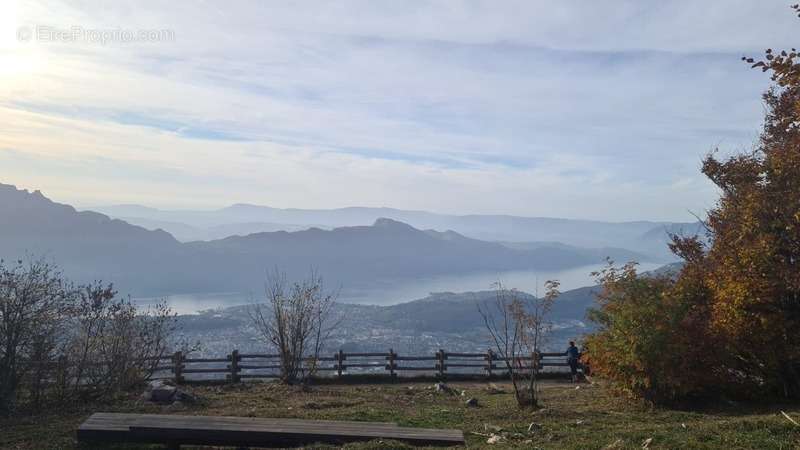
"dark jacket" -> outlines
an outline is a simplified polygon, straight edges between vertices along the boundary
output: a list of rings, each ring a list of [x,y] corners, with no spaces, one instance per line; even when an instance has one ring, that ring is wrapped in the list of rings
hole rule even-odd
[[[578,348],[575,346],[570,346],[565,353],[568,358],[568,359],[575,360],[579,359],[580,354]]]

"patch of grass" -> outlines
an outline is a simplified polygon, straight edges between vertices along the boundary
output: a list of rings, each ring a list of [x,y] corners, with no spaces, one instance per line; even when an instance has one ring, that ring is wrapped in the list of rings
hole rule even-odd
[[[700,449],[783,449],[800,448],[800,429],[780,415],[781,409],[800,419],[800,405],[774,405],[724,404],[693,411],[653,408],[639,401],[622,396],[600,383],[582,386],[578,389],[568,383],[548,382],[543,387],[543,408],[536,410],[517,410],[509,385],[498,383],[503,393],[492,393],[487,382],[450,382],[456,392],[465,391],[465,396],[434,392],[433,383],[337,385],[326,384],[313,387],[309,392],[275,383],[249,383],[237,385],[191,386],[186,388],[204,400],[198,404],[179,410],[139,403],[133,396],[113,404],[77,406],[69,411],[51,411],[42,415],[0,419],[0,447],[18,449],[58,449],[93,448],[78,445],[74,438],[76,427],[94,411],[168,413],[196,415],[219,415],[394,422],[403,426],[462,429],[470,448],[527,448],[560,449],[640,448],[645,440],[652,439],[649,449],[693,448]],[[346,446],[355,449],[408,448],[401,443],[376,441]],[[493,433],[503,435],[503,440],[497,445],[487,444],[487,437]],[[480,407],[468,408],[464,401],[470,397],[478,398]],[[101,448],[164,448],[157,446],[105,446]],[[532,432],[527,431],[531,423],[535,423]]]

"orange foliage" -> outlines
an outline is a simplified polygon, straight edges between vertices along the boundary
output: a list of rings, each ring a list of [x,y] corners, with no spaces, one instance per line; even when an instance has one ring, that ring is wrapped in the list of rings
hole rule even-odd
[[[754,66],[771,73],[776,85],[764,95],[767,112],[761,137],[755,151],[721,160],[710,154],[704,161],[702,172],[721,189],[721,197],[706,219],[707,245],[697,238],[673,237],[672,250],[685,260],[684,267],[675,279],[639,277],[627,267],[619,271],[607,271],[601,280],[604,288],[599,310],[593,315],[600,325],[600,330],[589,338],[592,367],[638,394],[657,399],[670,399],[713,392],[800,398],[800,64],[796,50],[778,52],[767,50],[764,60],[756,62],[751,58],[743,58]]]

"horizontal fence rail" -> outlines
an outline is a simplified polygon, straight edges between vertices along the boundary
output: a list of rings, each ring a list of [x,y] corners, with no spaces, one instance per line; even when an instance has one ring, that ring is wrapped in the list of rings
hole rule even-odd
[[[426,375],[444,379],[449,374],[494,377],[507,376],[509,363],[518,373],[528,373],[532,370],[553,367],[568,367],[565,353],[549,353],[539,352],[513,358],[503,358],[491,350],[484,353],[462,353],[440,350],[432,355],[399,355],[390,348],[389,352],[348,352],[340,351],[330,356],[304,359],[303,370],[330,377],[344,377],[352,375],[384,375],[392,378],[404,375]],[[248,379],[262,379],[279,378],[281,374],[280,356],[276,354],[243,354],[235,350],[224,358],[191,358],[181,352],[161,359],[155,369],[152,379],[171,379],[178,383],[196,381],[226,380],[230,382],[238,382]]]

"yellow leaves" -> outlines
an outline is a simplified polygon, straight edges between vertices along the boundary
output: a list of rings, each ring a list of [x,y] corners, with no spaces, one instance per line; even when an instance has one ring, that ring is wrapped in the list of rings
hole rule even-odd
[[[751,389],[780,388],[777,381],[783,376],[777,368],[787,364],[800,367],[800,325],[796,321],[796,307],[785,299],[798,298],[800,288],[800,140],[800,64],[795,63],[796,52],[772,54],[759,67],[772,71],[786,88],[769,92],[765,95],[768,111],[760,144],[757,150],[722,160],[709,155],[704,161],[702,170],[722,191],[722,196],[708,216],[710,248],[693,249],[688,241],[673,247],[687,261],[676,282],[640,279],[632,267],[608,267],[597,275],[603,287],[600,305],[608,326],[589,339],[591,356],[600,371],[640,395],[674,395],[705,389],[717,389],[726,383],[751,383]],[[717,346],[710,353],[698,349],[698,343]],[[735,372],[741,375],[735,382],[725,378]],[[800,392],[800,380],[795,381]]]

